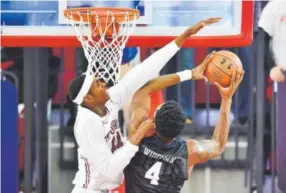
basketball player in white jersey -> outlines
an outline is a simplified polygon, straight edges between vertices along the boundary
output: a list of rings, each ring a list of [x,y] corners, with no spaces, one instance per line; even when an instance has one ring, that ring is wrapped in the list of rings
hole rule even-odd
[[[286,1],[276,0],[272,0],[266,5],[261,14],[258,26],[263,29],[267,33],[266,36],[269,36],[271,40],[270,45],[269,45],[271,49],[269,49],[273,52],[274,62],[276,62],[272,64],[272,68],[270,72],[270,76],[274,81],[281,82],[285,81],[285,77],[284,73],[286,70],[286,14]]]
[[[74,133],[78,146],[78,171],[73,182],[75,186],[72,193],[93,192],[91,193],[108,192],[121,185],[123,177],[123,170],[138,150],[138,145],[143,138],[149,135],[149,131],[153,131],[154,124],[149,120],[143,123],[133,135],[129,137],[127,143],[123,139],[118,124],[118,111],[126,101],[132,97],[134,93],[150,80],[156,77],[164,66],[176,53],[180,48],[186,39],[195,34],[205,26],[219,22],[221,18],[211,18],[202,21],[191,27],[190,27],[173,41],[153,54],[126,74],[118,84],[110,88],[106,88],[106,83],[92,75],[87,74],[78,76],[73,79],[69,86],[69,95],[72,101],[78,105],[78,111],[74,127]],[[192,74],[193,78],[198,77],[202,77],[198,74]]]

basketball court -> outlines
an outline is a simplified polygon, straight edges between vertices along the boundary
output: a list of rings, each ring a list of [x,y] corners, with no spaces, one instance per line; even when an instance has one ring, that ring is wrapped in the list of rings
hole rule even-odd
[[[116,18],[120,14],[128,17],[124,24],[118,24],[116,31],[116,37],[126,37],[126,41],[120,44],[121,48],[116,51],[119,55],[114,61],[114,68],[119,68],[121,58],[120,53],[124,47],[157,48],[164,46],[184,31],[188,27],[203,19],[213,17],[222,17],[222,21],[217,24],[206,27],[196,35],[186,41],[183,47],[190,48],[242,47],[250,45],[253,40],[253,17],[254,5],[253,1],[233,0],[209,1],[199,0],[184,0],[180,1],[162,0],[154,1],[150,0],[140,1],[123,0],[115,1],[61,0],[35,0],[31,1],[1,1],[1,47],[24,47],[24,77],[25,97],[24,102],[29,115],[25,116],[25,127],[35,127],[25,132],[27,141],[32,141],[32,136],[35,131],[39,137],[37,143],[46,142],[49,148],[39,147],[36,151],[36,156],[39,160],[40,165],[45,162],[44,159],[48,160],[49,189],[55,192],[69,192],[73,187],[71,181],[74,176],[74,171],[60,169],[58,161],[59,154],[65,152],[67,157],[71,156],[74,147],[71,141],[66,141],[62,150],[59,146],[61,135],[57,134],[66,118],[59,118],[57,113],[52,114],[52,126],[45,123],[47,108],[44,101],[40,96],[47,90],[47,60],[49,52],[47,46],[57,49],[81,47],[90,36],[93,42],[98,42],[100,38],[93,39],[91,30],[95,27],[90,28],[89,22],[83,23],[82,15],[92,13],[92,17],[86,17],[96,21],[96,15],[91,10],[72,12],[73,19],[68,20],[64,10],[86,7],[105,7],[97,16],[104,17],[109,13]],[[201,192],[210,193],[212,189],[205,186],[211,186],[209,168],[202,174],[194,174],[193,182],[188,183],[184,191],[197,190]],[[33,167],[31,158],[25,158],[25,190],[31,190]],[[237,193],[246,190],[243,185],[244,174],[238,173],[236,180],[243,188],[238,188]],[[205,176],[204,188],[193,188],[201,176]],[[26,141],[26,157],[32,156],[32,143]],[[228,177],[216,173],[212,178],[215,176],[226,183]],[[131,14],[127,9],[136,9],[137,13]],[[226,189],[231,191],[233,185],[230,182]],[[38,105],[34,110],[33,105],[35,101]],[[36,128],[48,128],[41,131]],[[79,41],[78,37],[87,38]],[[125,8],[125,10],[119,10],[115,8]],[[90,55],[99,51],[94,50]],[[39,172],[44,172],[42,167]],[[128,28],[128,32],[122,31]],[[77,13],[79,18],[75,19]],[[37,65],[40,61],[42,65]],[[35,121],[35,126],[31,125]],[[44,155],[49,153],[49,157]],[[245,142],[242,146],[246,147]],[[232,193],[237,192],[233,189]]]

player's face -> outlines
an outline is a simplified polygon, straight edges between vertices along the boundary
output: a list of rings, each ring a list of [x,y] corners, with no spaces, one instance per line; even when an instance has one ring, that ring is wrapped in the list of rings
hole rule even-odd
[[[96,101],[97,104],[104,104],[109,100],[109,96],[107,90],[106,84],[105,82],[100,80],[94,79],[94,81],[91,88],[91,91],[95,101]]]

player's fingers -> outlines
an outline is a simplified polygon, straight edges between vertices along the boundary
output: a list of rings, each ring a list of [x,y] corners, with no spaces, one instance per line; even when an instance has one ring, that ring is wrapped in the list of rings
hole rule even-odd
[[[214,82],[214,85],[219,89],[217,90],[222,90],[223,88],[218,82]]]
[[[284,82],[285,80],[285,76],[283,75],[281,79],[282,79],[281,82]]]
[[[140,124],[143,125],[147,125],[152,123],[153,122],[152,119],[148,119],[144,121]]]
[[[237,71],[236,76],[236,81],[239,81],[242,73],[242,71]]]
[[[242,72],[243,73],[241,73],[239,78],[240,82],[242,81],[245,73],[244,69]]]
[[[128,134],[129,136],[133,134],[136,130],[137,129],[133,123],[132,123],[128,125]]]
[[[203,75],[202,78],[202,80],[203,78],[205,82],[209,82],[208,81],[207,77]]]
[[[236,88],[237,88],[241,82],[243,78],[244,74],[244,71],[243,70],[237,73],[237,75],[236,86],[235,84]]]
[[[230,87],[233,88],[234,88],[236,84],[237,72],[235,69],[232,73],[231,82],[231,83]]]
[[[212,23],[217,23],[223,18],[221,17],[214,17],[216,18],[211,18],[204,20],[205,25],[214,24]]]
[[[202,63],[203,68],[205,69],[210,61],[211,61],[213,57],[214,57],[213,52],[209,54],[205,57],[205,58]]]
[[[212,59],[214,56],[215,51],[211,52],[210,54],[208,54],[206,58],[208,61]]]
[[[202,23],[201,25],[197,26],[198,27],[194,30],[197,32],[201,30],[201,29],[206,25]]]
[[[155,127],[155,123],[151,122],[152,123],[148,123],[145,127],[148,129],[154,129]]]

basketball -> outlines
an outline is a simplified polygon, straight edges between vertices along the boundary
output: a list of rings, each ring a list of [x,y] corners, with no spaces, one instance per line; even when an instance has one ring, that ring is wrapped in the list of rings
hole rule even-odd
[[[241,61],[237,55],[232,52],[224,50],[216,52],[215,52],[213,57],[209,63],[208,64],[206,69],[205,74],[208,79],[208,81],[212,83],[216,82],[220,84],[220,85],[224,87],[228,87],[230,85],[231,81],[231,76],[233,71],[236,70],[242,71],[242,65]]]

